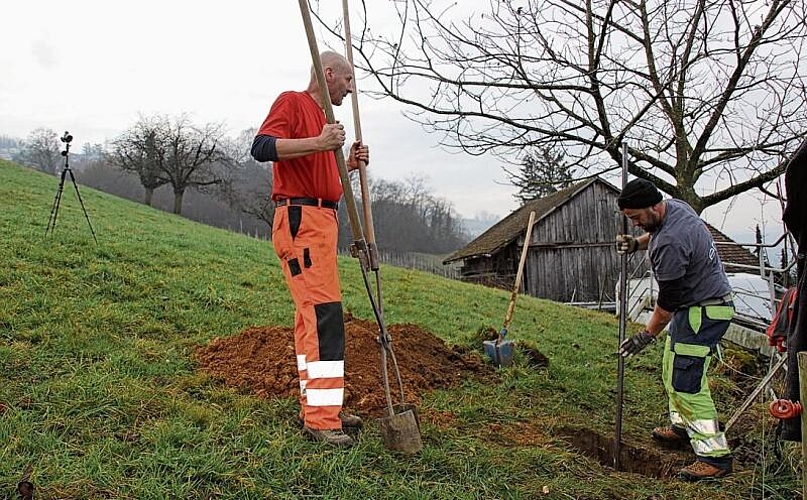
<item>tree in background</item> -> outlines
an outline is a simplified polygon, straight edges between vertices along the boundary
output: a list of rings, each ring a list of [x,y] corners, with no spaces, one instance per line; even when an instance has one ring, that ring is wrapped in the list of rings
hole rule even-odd
[[[807,125],[804,55],[807,40],[806,3],[798,0],[739,1],[663,0],[620,2],[613,0],[491,0],[484,13],[452,0],[403,0],[365,10],[364,25],[353,30],[357,66],[372,76],[373,83],[363,86],[364,91],[411,106],[409,117],[442,136],[441,144],[477,155],[490,151],[505,158],[526,148],[561,147],[577,173],[601,173],[619,169],[622,161],[621,142],[629,145],[630,174],[653,181],[661,190],[692,205],[696,212],[753,188],[762,188],[782,173],[787,157],[799,144]],[[394,30],[383,32],[370,16],[396,15],[399,22]],[[324,28],[341,38],[340,23],[320,18]]]
[[[22,144],[20,158],[23,163],[32,166],[46,173],[54,174],[58,172],[60,164],[60,160],[61,150],[58,135],[53,129],[37,128],[30,133],[28,137]]]
[[[531,200],[544,197],[568,186],[575,180],[570,166],[564,162],[564,153],[560,151],[554,153],[551,148],[541,146],[525,155],[518,172],[512,172],[506,168],[502,168],[509,177],[510,183],[518,189],[514,197],[522,204]]]
[[[412,177],[403,182],[394,182],[382,180],[370,180],[370,194],[377,245],[379,249],[398,252],[419,252],[435,254],[444,254],[462,247],[468,240],[460,219],[448,201],[434,196],[422,178]],[[340,246],[346,246],[352,239],[348,223],[342,223],[340,227]]]
[[[187,189],[204,190],[205,187],[216,186],[226,181],[227,160],[218,148],[219,142],[224,138],[224,128],[222,124],[208,123],[201,127],[194,126],[187,115],[183,115],[172,121],[166,121],[166,133],[167,153],[166,160],[161,169],[163,176],[173,188],[174,198],[174,214],[181,214],[183,195]]]
[[[146,199],[151,200],[149,192],[164,184],[169,184],[173,187],[174,199],[173,210],[174,214],[181,214],[183,197],[187,189],[203,190],[207,187],[219,185],[225,182],[230,163],[218,146],[224,137],[223,125],[210,123],[200,127],[194,126],[186,113],[172,120],[165,116],[141,117],[135,125],[114,141],[113,161],[123,169],[137,173],[146,189]]]
[[[230,207],[240,212],[253,216],[266,223],[271,230],[275,210],[271,199],[272,185],[272,172],[270,163],[262,164],[254,160],[250,153],[252,142],[258,129],[250,128],[242,131],[234,141],[226,141],[221,145],[225,156],[232,163],[233,169],[229,181],[220,185],[219,194]]]
[[[112,142],[113,149],[109,156],[110,163],[124,171],[133,173],[137,175],[145,191],[143,203],[151,207],[154,190],[169,182],[163,174],[167,153],[167,133],[168,128],[167,119],[160,117],[141,117],[137,122]]]

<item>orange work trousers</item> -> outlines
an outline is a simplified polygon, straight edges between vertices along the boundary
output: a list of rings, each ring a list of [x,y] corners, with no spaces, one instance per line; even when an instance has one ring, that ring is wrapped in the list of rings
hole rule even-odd
[[[336,210],[314,206],[285,205],[276,207],[272,233],[274,249],[278,257],[295,306],[294,340],[300,384],[300,400],[302,416],[307,427],[314,429],[341,429],[340,413],[344,396],[344,322],[337,265],[338,220]]]

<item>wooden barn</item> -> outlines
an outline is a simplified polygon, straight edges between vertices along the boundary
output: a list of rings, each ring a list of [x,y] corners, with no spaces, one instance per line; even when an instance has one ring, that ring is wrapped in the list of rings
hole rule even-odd
[[[614,246],[615,238],[622,226],[622,217],[616,202],[619,192],[615,186],[597,176],[545,197],[528,202],[471,242],[445,259],[444,264],[462,260],[461,275],[463,280],[512,290],[523,245],[530,212],[535,210],[536,216],[521,285],[521,293],[561,302],[602,304],[615,302],[615,292],[619,274],[620,260]],[[759,262],[751,253],[739,246],[718,245],[718,250],[724,263],[733,262],[754,266]],[[628,267],[631,276],[641,276],[650,269],[643,251],[630,256]],[[732,241],[707,224],[716,241]],[[641,234],[641,230],[634,230],[634,234]]]

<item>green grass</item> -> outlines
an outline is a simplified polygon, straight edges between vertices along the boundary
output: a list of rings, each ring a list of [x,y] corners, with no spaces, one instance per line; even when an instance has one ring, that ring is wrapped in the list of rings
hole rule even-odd
[[[333,498],[354,499],[709,498],[793,498],[800,487],[791,469],[771,475],[768,458],[715,484],[693,485],[613,471],[575,451],[558,437],[562,429],[586,427],[606,435],[614,429],[617,325],[614,317],[521,296],[510,329],[514,338],[530,343],[550,359],[549,368],[536,370],[521,365],[501,371],[496,379],[468,382],[456,389],[428,394],[422,404],[424,449],[419,457],[400,457],[385,449],[372,422],[355,448],[345,451],[326,449],[304,440],[293,425],[295,401],[265,400],[224,387],[195,369],[192,352],[215,337],[234,336],[251,325],[292,325],[293,309],[270,243],[212,228],[86,188],[80,188],[101,244],[95,246],[71,184],[66,186],[54,235],[44,236],[58,180],[0,160],[0,444],[0,498],[16,498],[15,486],[25,466],[32,463],[38,498],[195,499]],[[480,330],[500,327],[510,294],[410,270],[382,267],[387,323],[416,323],[453,344],[476,345]],[[660,346],[656,344],[649,353],[627,363],[623,430],[627,443],[646,445],[646,429],[663,422],[667,404],[660,384]],[[339,258],[345,309],[359,318],[373,319],[356,260]],[[539,437],[535,442],[518,444],[509,439],[526,428]],[[725,412],[740,403],[729,399],[717,386],[718,407]]]

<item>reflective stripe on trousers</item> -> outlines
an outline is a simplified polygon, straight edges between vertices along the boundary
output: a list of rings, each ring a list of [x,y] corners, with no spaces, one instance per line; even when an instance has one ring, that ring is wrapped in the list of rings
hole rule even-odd
[[[338,220],[336,210],[311,206],[292,206],[276,207],[272,234],[274,250],[280,260],[284,276],[295,305],[294,339],[297,365],[300,382],[300,401],[305,425],[314,429],[341,429],[339,414],[342,408],[344,393],[344,325],[337,265]]]
[[[671,423],[686,428],[694,451],[700,457],[708,462],[710,457],[717,459],[730,456],[730,451],[724,433],[719,430],[716,410],[709,388],[707,374],[712,355],[718,343],[728,328],[734,308],[730,305],[695,306],[676,312],[673,317],[665,345],[663,363],[663,382],[669,398],[669,407]]]

